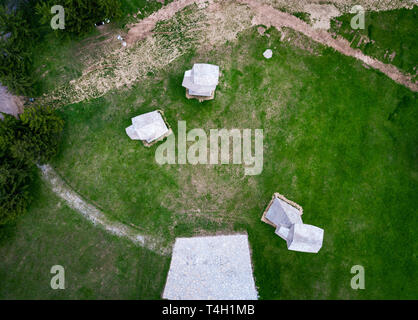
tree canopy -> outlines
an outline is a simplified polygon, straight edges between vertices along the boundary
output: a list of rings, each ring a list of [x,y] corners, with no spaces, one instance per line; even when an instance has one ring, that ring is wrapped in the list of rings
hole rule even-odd
[[[56,153],[64,123],[52,108],[46,107],[29,107],[24,111],[19,120],[10,115],[4,115],[4,120],[0,122],[0,225],[10,222],[25,211],[31,199],[29,189],[30,183],[32,182],[36,164],[48,162]]]

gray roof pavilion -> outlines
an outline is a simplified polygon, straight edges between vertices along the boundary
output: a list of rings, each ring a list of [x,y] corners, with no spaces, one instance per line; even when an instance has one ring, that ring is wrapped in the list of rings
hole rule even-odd
[[[158,140],[170,134],[171,130],[167,126],[164,120],[160,111],[156,110],[132,118],[132,125],[125,129],[128,136],[133,140],[142,140],[145,144],[149,144]]]
[[[315,226],[306,224],[295,224],[290,228],[287,240],[287,246],[289,250],[298,251],[303,252],[316,253],[321,249],[323,241],[324,230]]]
[[[10,114],[16,117],[18,116],[18,114],[22,113],[24,108],[23,105],[23,101],[22,97],[18,97],[13,95],[8,91],[6,87],[0,84],[0,119],[2,119],[2,113],[9,114]]]
[[[265,217],[277,227],[281,227],[290,228],[294,224],[298,223],[302,223],[302,219],[299,210],[281,199],[275,197],[272,202],[267,212],[266,213]]]
[[[219,66],[214,65],[210,64],[194,64],[192,69],[185,71],[184,78],[182,84],[182,86],[188,89],[188,95],[194,96],[211,97],[213,94],[218,84],[219,76]]]
[[[304,252],[316,253],[322,248],[324,230],[315,226],[304,224],[301,217],[303,210],[301,206],[289,200],[279,193],[275,193],[272,199],[263,214],[261,220],[275,228],[275,234],[287,242],[288,251],[289,250]]]

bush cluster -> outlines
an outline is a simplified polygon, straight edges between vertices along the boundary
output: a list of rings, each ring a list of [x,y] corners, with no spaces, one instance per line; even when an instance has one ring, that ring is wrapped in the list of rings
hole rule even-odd
[[[47,162],[56,154],[64,122],[51,107],[27,107],[22,115],[17,119],[10,115],[4,115],[4,120],[0,122],[0,225],[5,224],[13,220],[25,211],[31,199],[29,189],[30,184],[33,180],[36,164],[41,164]]]

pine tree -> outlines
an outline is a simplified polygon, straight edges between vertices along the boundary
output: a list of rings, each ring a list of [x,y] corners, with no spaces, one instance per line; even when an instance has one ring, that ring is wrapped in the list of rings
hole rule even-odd
[[[120,0],[92,0],[88,1],[82,0],[51,0],[36,4],[36,12],[41,18],[41,22],[44,24],[49,24],[52,17],[50,10],[53,5],[61,5],[65,11],[65,30],[56,30],[57,34],[72,34],[79,35],[88,32],[93,28],[95,23],[103,21],[107,18],[112,19],[119,18],[121,14],[120,4]]]
[[[3,121],[0,121],[0,225],[10,222],[18,216],[24,213],[31,199],[29,191],[29,186],[32,181],[36,163],[43,163],[48,161],[56,154],[64,122],[51,107],[32,107],[25,109],[24,113],[17,119],[10,115],[5,115]]]

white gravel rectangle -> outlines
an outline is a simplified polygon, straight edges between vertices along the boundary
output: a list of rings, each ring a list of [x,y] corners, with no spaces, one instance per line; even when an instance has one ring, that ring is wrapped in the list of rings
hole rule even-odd
[[[227,235],[225,236],[193,237],[194,238],[177,238],[174,246],[172,258],[166,284],[163,295],[163,299],[180,300],[258,300],[258,295],[253,277],[249,245],[247,235]]]

